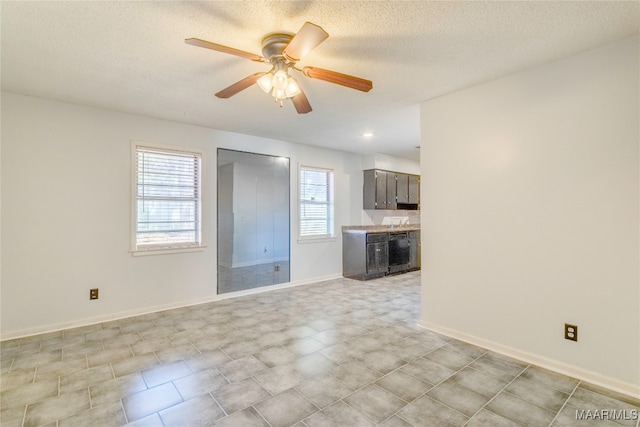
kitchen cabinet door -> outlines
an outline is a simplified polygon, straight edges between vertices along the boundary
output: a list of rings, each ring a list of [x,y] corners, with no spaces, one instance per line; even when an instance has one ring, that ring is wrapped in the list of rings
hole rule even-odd
[[[364,170],[363,183],[363,209],[368,210],[376,209],[377,199],[376,170]]]
[[[392,181],[389,175],[393,174],[384,170],[364,170],[363,203],[363,209],[377,209],[382,210],[387,209],[391,209],[388,199],[388,195],[390,191],[389,182],[393,182],[394,186],[392,193],[395,199],[395,176]]]
[[[386,274],[388,270],[388,242],[380,242],[378,243],[371,243],[367,244],[366,267],[366,275]]]
[[[405,204],[409,203],[409,180],[410,176],[406,174],[398,173],[396,175],[396,197],[397,203],[401,204]]]
[[[391,210],[397,210],[397,204],[396,193],[397,189],[396,187],[397,183],[396,178],[396,173],[392,172],[385,172],[386,176],[386,209]]]
[[[376,171],[376,209],[388,209],[388,203],[387,199],[388,195],[388,187],[387,182],[389,178],[389,173],[385,171]]]
[[[413,204],[419,204],[420,182],[420,177],[416,175],[408,175],[408,203]]]

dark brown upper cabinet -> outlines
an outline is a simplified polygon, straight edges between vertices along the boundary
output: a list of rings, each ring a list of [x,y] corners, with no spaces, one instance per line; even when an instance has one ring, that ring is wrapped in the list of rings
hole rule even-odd
[[[399,209],[406,210],[415,210],[419,209],[419,189],[420,177],[417,175],[413,175],[390,171],[376,169],[364,170],[363,203],[363,209],[395,210]]]

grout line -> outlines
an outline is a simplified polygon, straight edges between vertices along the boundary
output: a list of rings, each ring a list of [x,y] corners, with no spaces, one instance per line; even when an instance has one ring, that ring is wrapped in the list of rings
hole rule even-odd
[[[312,416],[322,411],[322,408],[321,408],[314,403],[305,395],[293,387],[291,388],[286,390],[282,392],[281,393],[285,392],[289,390],[293,390],[297,393],[304,399],[317,409],[316,410],[316,411],[299,420],[299,422],[303,422],[303,420]]]
[[[220,417],[223,418],[230,415],[229,414],[227,412],[213,394],[213,391],[211,391],[207,393],[213,399],[223,412],[225,414],[224,417]],[[179,393],[179,390],[178,391]]]
[[[92,399],[91,397],[90,386],[87,386],[87,390],[89,401],[89,409],[90,411],[93,407]]]
[[[485,355],[487,353],[483,353],[483,354],[475,358],[468,363],[457,370],[456,370],[451,374],[433,386],[433,389],[454,376],[462,370],[468,367],[471,368],[471,366],[470,365]],[[453,369],[439,363],[433,360],[427,358],[427,360],[442,366],[449,369]],[[443,347],[444,346],[441,346],[436,349],[429,352],[422,356],[420,357],[423,357],[428,354],[430,354],[439,349]]]
[[[480,410],[484,410],[494,415],[511,423],[516,426],[522,426],[522,424],[519,424],[497,413],[486,408],[483,408]],[[474,416],[476,415],[475,413]]]
[[[517,375],[492,397],[480,408],[471,416],[465,425],[475,416],[482,410],[490,403],[508,387],[528,369],[532,365],[528,365],[520,371]],[[517,424],[516,422],[509,419],[510,422]],[[501,417],[507,419],[498,414],[495,414]],[[493,412],[488,409],[488,411]]]
[[[121,409],[124,415],[126,423],[128,424],[131,421],[128,418],[126,411],[123,404],[122,398],[120,399],[119,400],[119,404],[120,402]]]
[[[349,395],[327,406],[331,406],[335,404],[340,401],[341,402],[358,413],[362,414],[365,418],[377,424],[380,424],[375,422],[375,420],[371,420],[371,418],[365,414],[359,411],[355,408],[348,404],[344,399],[350,396],[351,395]]]
[[[456,409],[451,407],[445,403],[438,400],[432,397],[427,395],[428,391],[418,398],[420,398],[425,397],[437,403],[450,409],[455,412],[460,414],[466,418],[470,418],[465,423],[465,426],[471,418],[472,417],[469,417],[465,414]]]
[[[583,381],[579,380],[565,401],[560,409],[559,409],[554,417],[549,424],[549,427],[551,427],[559,415],[565,407],[579,386],[582,382]]]
[[[408,403],[389,417],[390,418],[395,415],[402,419],[402,418],[398,413],[408,405],[414,402],[423,397],[426,397],[436,402],[441,404],[446,407],[466,417],[466,415],[442,402],[427,395],[429,392],[458,373],[486,354],[484,353],[474,358],[467,364],[454,372],[436,384],[434,385],[427,381],[417,377],[403,370],[401,368],[412,362],[409,362],[393,371],[400,370],[404,373],[413,377],[427,384],[433,385],[429,389]],[[447,342],[441,346],[426,353],[421,356],[416,357],[414,360],[416,360],[441,348],[442,348],[450,342]],[[426,359],[434,363],[438,364],[445,367],[445,368],[452,369],[438,363],[438,362],[428,359]],[[472,418],[468,416],[469,420]]]
[[[257,408],[254,407],[255,404],[248,407],[253,408],[256,413],[267,423],[267,425],[271,427],[272,425],[257,409]]]
[[[26,414],[28,405],[25,404],[23,412],[23,415],[21,423],[18,425],[23,426],[26,421]]]

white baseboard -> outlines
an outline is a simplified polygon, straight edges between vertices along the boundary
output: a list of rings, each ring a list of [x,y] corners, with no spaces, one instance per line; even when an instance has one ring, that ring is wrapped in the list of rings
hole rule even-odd
[[[640,385],[636,385],[619,380],[591,371],[574,366],[546,357],[524,351],[471,335],[433,323],[422,320],[417,324],[421,327],[476,346],[484,348],[497,353],[565,375],[597,385],[635,398],[640,400]]]
[[[0,336],[0,342],[11,339],[23,338],[25,337],[92,325],[161,311],[209,303],[215,301],[276,290],[304,285],[323,281],[336,279],[342,277],[340,274],[309,279],[267,286],[263,287],[228,293],[167,304],[146,307],[104,315],[85,318],[72,321],[46,325],[40,327],[30,328],[4,333]]]

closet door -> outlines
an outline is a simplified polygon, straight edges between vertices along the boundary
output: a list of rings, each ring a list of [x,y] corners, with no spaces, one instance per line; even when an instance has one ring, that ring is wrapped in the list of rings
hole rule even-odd
[[[218,190],[217,194],[218,216],[217,232],[218,248],[218,278],[217,289],[219,294],[261,287],[289,281],[290,228],[289,219],[290,206],[289,193],[290,180],[289,171],[289,159],[285,158],[222,149],[218,149]]]

